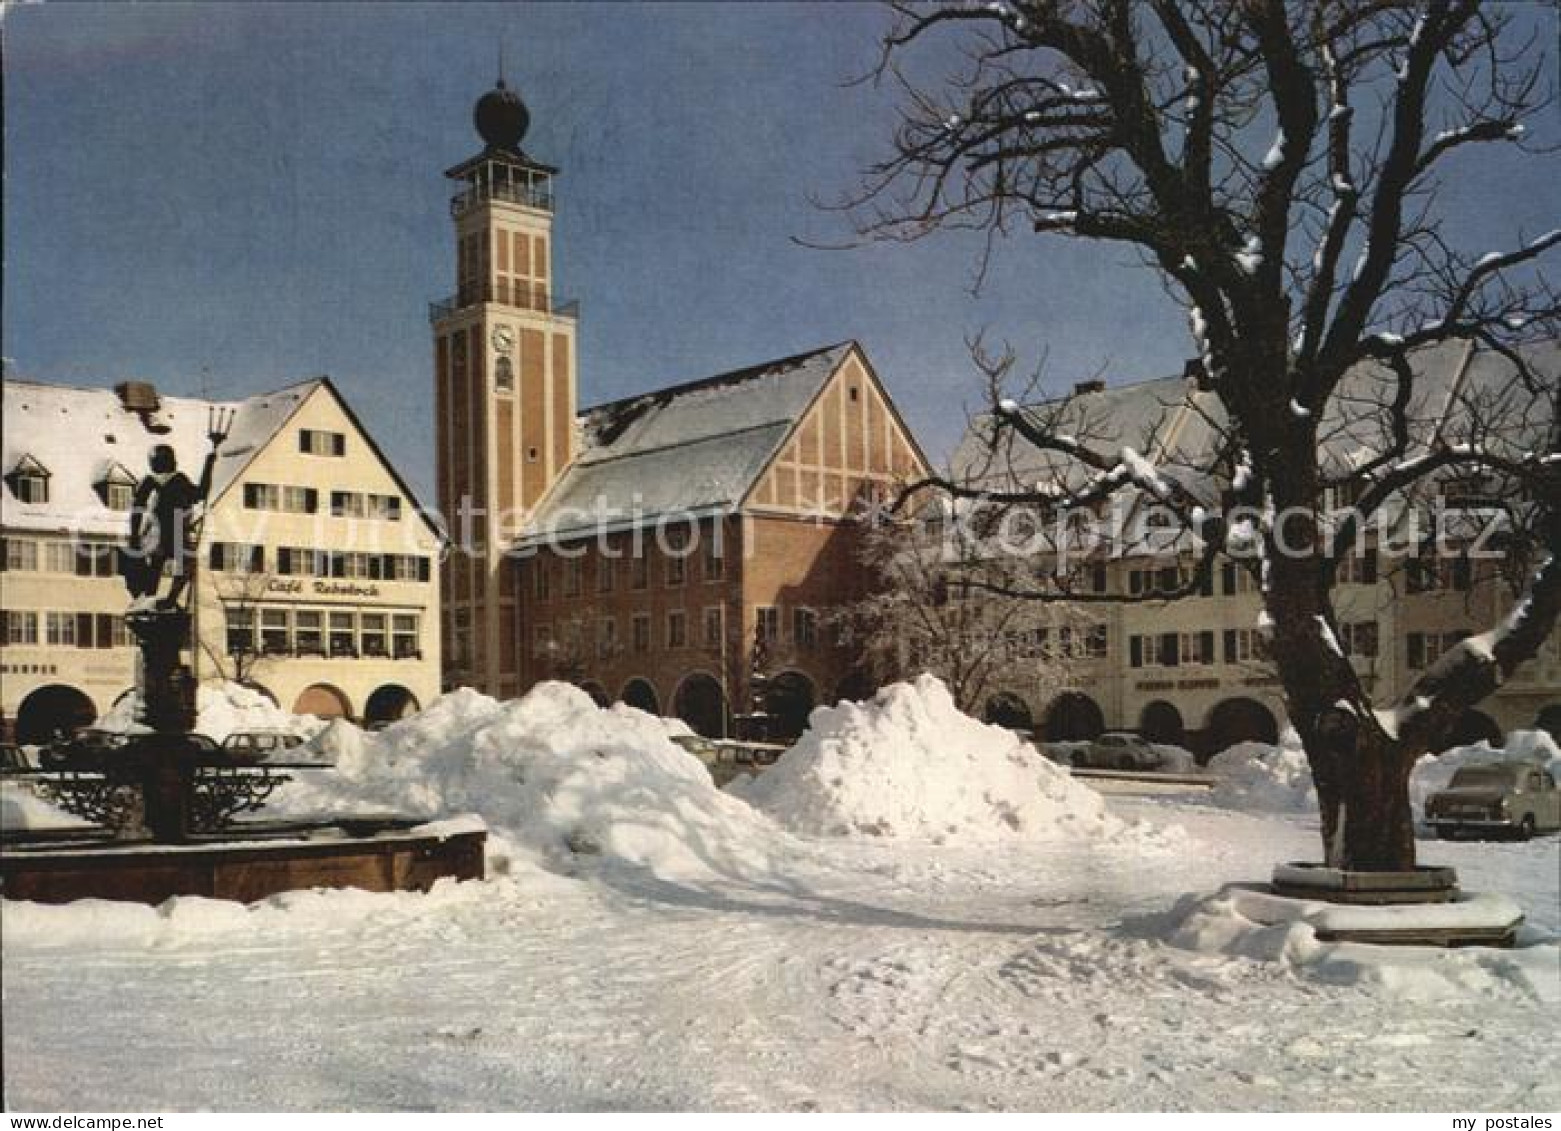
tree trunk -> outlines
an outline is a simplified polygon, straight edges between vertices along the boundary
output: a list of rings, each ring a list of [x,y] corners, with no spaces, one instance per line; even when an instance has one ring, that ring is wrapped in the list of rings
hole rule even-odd
[[[1407,784],[1414,760],[1372,726],[1360,730],[1353,759],[1349,759],[1343,777],[1339,815],[1343,835],[1332,842],[1340,847],[1336,858],[1329,861],[1336,867],[1366,871],[1414,871],[1416,858],[1413,812]]]

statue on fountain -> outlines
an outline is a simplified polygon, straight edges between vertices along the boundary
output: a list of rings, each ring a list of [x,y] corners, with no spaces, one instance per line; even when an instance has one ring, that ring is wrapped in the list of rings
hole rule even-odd
[[[121,571],[132,600],[131,613],[177,610],[192,573],[191,558],[195,551],[197,510],[203,510],[209,496],[216,457],[232,423],[231,413],[213,410],[207,436],[211,445],[197,486],[178,467],[173,446],[159,443],[149,454],[149,474],[137,487],[131,512],[128,543],[121,560]],[[157,598],[164,573],[171,566],[172,581],[167,595]]]
[[[140,689],[143,703],[143,723],[159,734],[184,734],[195,726],[195,689],[193,675],[180,658],[189,641],[191,623],[185,596],[196,567],[199,523],[208,500],[218,451],[233,423],[231,410],[213,409],[209,415],[207,437],[211,445],[197,485],[178,469],[174,448],[160,443],[150,452],[148,476],[138,485],[130,517],[128,541],[120,556],[120,571],[132,600],[125,620],[142,653]],[[167,592],[159,596],[165,573],[171,577]]]

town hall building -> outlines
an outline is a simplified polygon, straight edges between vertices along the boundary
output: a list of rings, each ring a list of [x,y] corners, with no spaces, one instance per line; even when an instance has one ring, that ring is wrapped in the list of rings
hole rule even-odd
[[[569,679],[597,697],[683,718],[703,734],[722,737],[757,715],[773,738],[798,731],[811,705],[871,689],[852,652],[840,646],[827,614],[862,595],[854,516],[928,470],[923,456],[861,346],[849,340],[579,411],[575,306],[554,296],[552,227],[554,170],[521,150],[530,113],[502,80],[475,105],[474,121],[486,148],[446,173],[455,184],[456,293],[432,306],[439,499],[454,550],[443,573],[445,683],[508,698],[545,679]]]

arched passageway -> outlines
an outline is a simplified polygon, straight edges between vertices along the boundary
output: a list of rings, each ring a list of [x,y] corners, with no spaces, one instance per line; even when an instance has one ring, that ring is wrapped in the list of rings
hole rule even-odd
[[[700,735],[715,738],[724,737],[726,730],[726,702],[719,684],[713,677],[703,673],[696,673],[686,677],[678,687],[673,700],[673,713]]]
[[[367,699],[364,711],[364,723],[372,727],[396,721],[419,711],[418,701],[410,690],[398,684],[385,684],[375,689]]]
[[[620,697],[625,704],[651,714],[660,715],[659,699],[653,686],[644,678],[633,678],[626,683]]]
[[[1104,717],[1100,707],[1086,694],[1074,691],[1061,694],[1048,707],[1043,725],[1043,736],[1046,741],[1054,742],[1091,740],[1099,736],[1104,730]]]
[[[67,737],[82,727],[90,726],[98,716],[97,708],[85,693],[74,687],[62,684],[50,684],[38,688],[29,693],[19,705],[16,720],[16,741],[24,745],[39,745],[47,743],[58,737]]]
[[[1027,704],[1016,694],[1009,692],[1000,692],[988,698],[983,710],[983,719],[988,723],[1008,729],[1029,732],[1033,730],[1033,717]]]
[[[292,710],[293,714],[308,714],[323,718],[350,718],[352,714],[350,702],[345,694],[339,689],[330,684],[318,683],[306,687],[295,700]]]
[[[1180,746],[1185,745],[1185,727],[1181,713],[1175,705],[1165,700],[1155,700],[1145,705],[1140,715],[1139,730],[1141,736],[1149,742]]]

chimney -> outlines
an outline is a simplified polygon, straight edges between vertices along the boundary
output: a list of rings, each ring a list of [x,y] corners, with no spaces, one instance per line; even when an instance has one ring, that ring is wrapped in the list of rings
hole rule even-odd
[[[114,390],[125,410],[145,417],[157,412],[161,403],[156,388],[152,383],[143,381],[125,381],[114,386]]]
[[[1201,358],[1191,358],[1184,363],[1184,379],[1192,384],[1201,391],[1208,391],[1208,374],[1206,366]]]
[[[1104,380],[1097,378],[1076,383],[1074,390],[1075,395],[1082,395],[1092,393],[1103,392],[1106,386]]]

